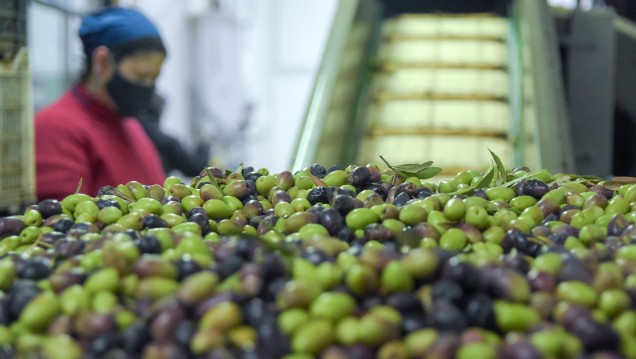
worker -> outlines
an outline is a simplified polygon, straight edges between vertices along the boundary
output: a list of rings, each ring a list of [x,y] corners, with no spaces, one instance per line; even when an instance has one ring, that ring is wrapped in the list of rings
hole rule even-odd
[[[53,104],[37,113],[35,119],[36,190],[38,199],[60,199],[74,192],[81,180],[81,192],[94,197],[100,188],[107,185],[115,186],[134,180],[146,185],[162,184],[166,176],[158,152],[138,121],[134,117],[150,100],[167,52],[157,28],[145,15],[133,9],[113,6],[88,15],[82,18],[79,33],[86,58],[85,70],[79,82]]]
[[[163,131],[160,126],[160,121],[163,114],[165,103],[165,99],[160,95],[155,93],[146,107],[141,110],[137,117],[142,126],[159,152],[165,171],[169,174],[176,171],[187,177],[193,177],[199,175],[204,168],[209,164],[210,145],[204,143],[200,144],[192,151],[187,150],[177,139]]]

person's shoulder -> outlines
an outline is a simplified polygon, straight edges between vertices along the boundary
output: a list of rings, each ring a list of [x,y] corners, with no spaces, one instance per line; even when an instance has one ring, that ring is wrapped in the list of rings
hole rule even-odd
[[[82,115],[69,97],[69,93],[67,92],[55,102],[47,106],[42,108],[36,112],[34,117],[36,128],[43,127],[75,127],[83,116]]]

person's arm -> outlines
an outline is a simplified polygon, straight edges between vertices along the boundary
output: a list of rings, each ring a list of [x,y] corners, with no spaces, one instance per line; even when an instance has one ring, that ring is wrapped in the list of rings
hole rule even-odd
[[[165,159],[167,163],[167,167],[181,171],[184,175],[192,177],[198,175],[204,168],[208,166],[209,158],[209,146],[198,146],[194,151],[190,152],[186,151],[176,139],[173,139],[173,149],[166,153]]]
[[[89,155],[81,138],[81,132],[67,121],[54,118],[46,118],[42,116],[36,116],[35,129],[36,189],[38,200],[53,198],[59,200],[74,192],[81,178],[84,184],[82,192],[87,190],[86,184],[92,182]]]
[[[181,172],[186,176],[192,177],[197,175],[208,165],[208,158],[209,146],[199,146],[195,151],[191,153],[186,150],[177,139],[163,132],[160,127],[157,119],[150,116],[143,115],[136,117],[159,152],[166,172],[177,170]]]

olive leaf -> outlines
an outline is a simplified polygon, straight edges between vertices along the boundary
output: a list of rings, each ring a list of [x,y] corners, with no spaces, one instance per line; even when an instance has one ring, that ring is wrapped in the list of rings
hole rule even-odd
[[[54,245],[42,241],[43,236],[41,232],[37,237],[35,241],[27,248],[23,254],[24,257],[29,258],[30,258],[34,251],[36,247],[42,247],[46,249],[50,249],[54,248]]]
[[[425,162],[421,164],[406,164],[394,166],[390,164],[383,156],[379,156],[386,165],[395,173],[400,175],[404,177],[416,177],[420,179],[425,179],[430,178],[438,174],[442,169],[438,167],[431,167],[433,161]]]
[[[507,172],[500,158],[494,152],[489,149],[488,149],[495,163],[495,164],[497,171],[497,179],[495,183],[495,185],[501,185],[505,183],[507,178]]]
[[[597,176],[591,175],[583,175],[577,177],[576,182],[577,182],[590,186],[596,185],[601,182],[605,181],[606,180],[602,178]]]
[[[590,175],[583,175],[578,177],[582,179],[588,181],[597,182],[603,181],[606,180],[598,176]]]
[[[490,166],[486,172],[482,177],[479,182],[466,188],[455,191],[450,194],[454,195],[458,195],[470,193],[477,189],[488,187],[491,183],[495,174],[495,170],[494,166]]]
[[[621,176],[617,176],[612,178],[612,181],[617,181],[622,182],[627,184],[630,183],[636,183],[636,177]]]
[[[494,166],[490,166],[488,170],[484,175],[480,181],[474,186],[474,189],[479,189],[487,187],[490,185],[495,174],[495,170]]]
[[[235,172],[234,170],[234,172],[228,169],[225,170],[225,175],[228,176],[233,173],[238,173],[242,175],[242,172],[244,168],[244,164],[242,163],[240,163],[239,166]]]
[[[617,190],[621,187],[626,184],[632,184],[636,183],[636,177],[614,177],[613,179],[604,183],[603,184],[604,187],[611,190]]]
[[[80,177],[80,179],[74,193],[76,194],[80,193],[83,182],[83,177]]]
[[[442,168],[436,167],[430,167],[421,170],[416,173],[415,177],[419,178],[420,179],[426,179],[431,178],[438,174],[442,171]]]
[[[569,174],[559,174],[554,176],[554,182],[559,183],[567,182],[577,177],[575,176],[577,175]]]
[[[509,187],[513,187],[523,180],[533,178],[542,173],[547,172],[547,170],[543,169],[539,169],[541,170],[537,170],[529,172],[519,177],[505,183],[501,186]]]
[[[207,175],[211,184],[217,187],[219,187],[218,181],[217,180],[214,176],[210,168],[205,168],[205,172]]]
[[[314,184],[319,187],[328,187],[328,185],[323,181],[321,179],[314,175],[312,175],[311,178]]]
[[[394,168],[401,172],[410,173],[416,173],[422,169],[427,168],[431,166],[433,162],[429,161],[421,164],[406,164],[394,166],[391,168]]]
[[[131,197],[115,188],[109,185],[106,185],[99,189],[98,194],[98,196],[107,195],[113,195],[122,198],[124,201],[129,202],[135,202],[136,200],[137,199]]]

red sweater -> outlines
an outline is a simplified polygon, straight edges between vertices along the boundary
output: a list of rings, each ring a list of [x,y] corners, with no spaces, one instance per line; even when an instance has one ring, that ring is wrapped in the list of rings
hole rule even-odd
[[[106,185],[114,186],[135,180],[147,185],[164,183],[165,175],[158,152],[136,119],[122,117],[96,101],[82,86],[77,86],[67,92],[54,104],[38,112],[35,116],[35,148],[37,196],[39,200],[51,198],[60,199],[74,192],[81,177],[82,183],[81,192],[94,197],[100,188]]]

